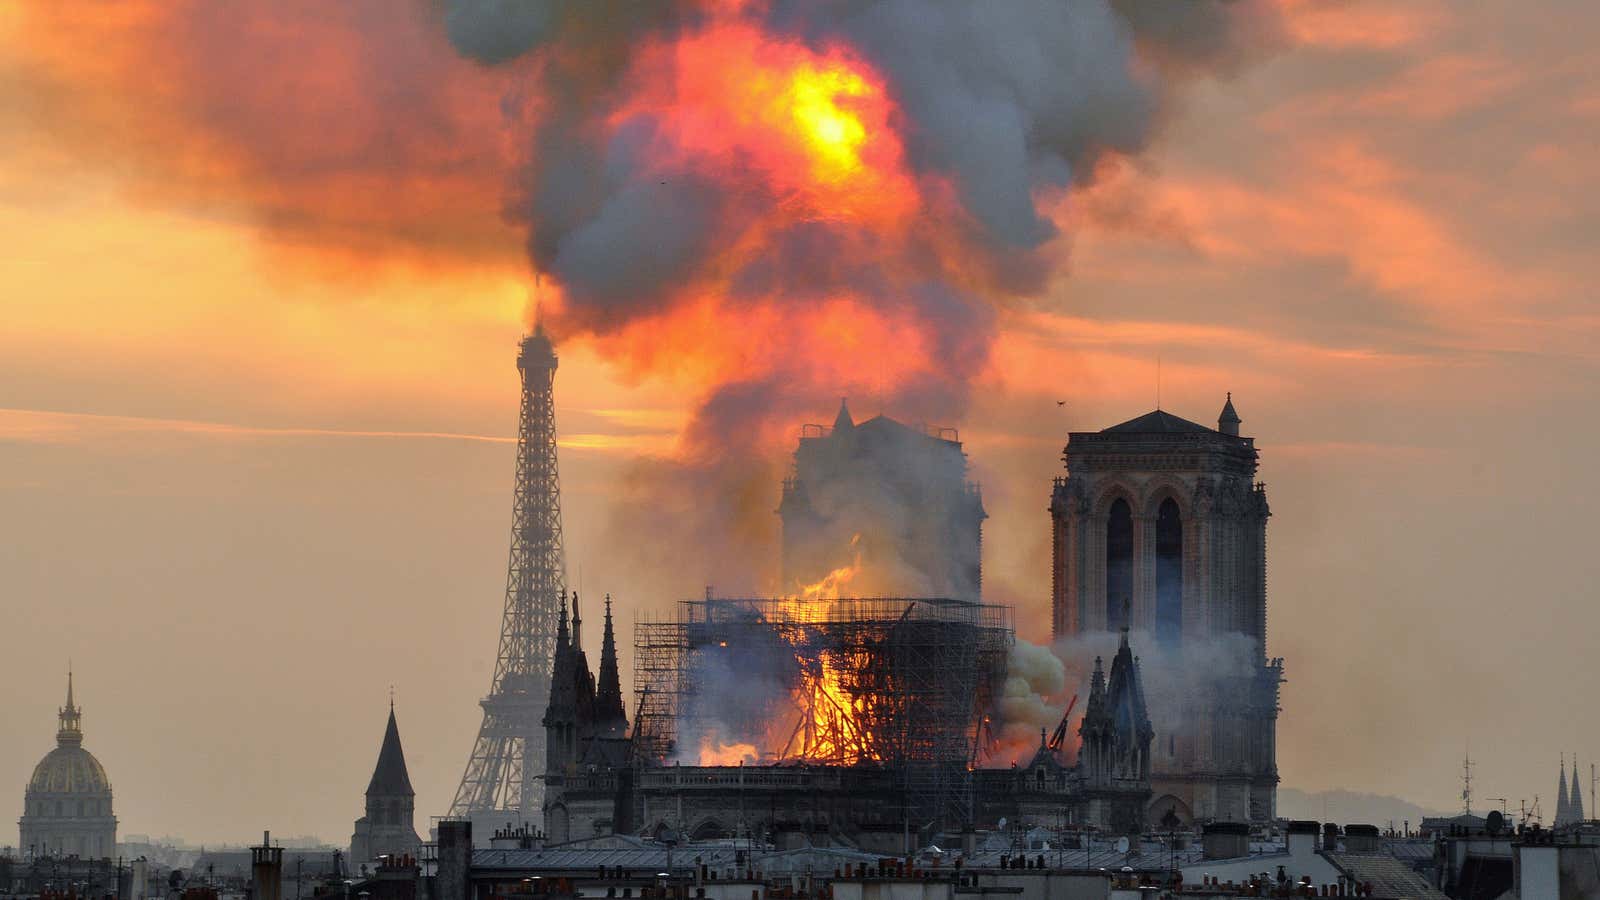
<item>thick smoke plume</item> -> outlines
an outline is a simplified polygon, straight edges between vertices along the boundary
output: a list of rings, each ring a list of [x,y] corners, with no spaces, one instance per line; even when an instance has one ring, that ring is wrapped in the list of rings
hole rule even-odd
[[[1137,659],[1148,711],[1158,747],[1171,736],[1185,732],[1185,711],[1200,697],[1211,691],[1238,686],[1255,675],[1259,649],[1249,637],[1239,634],[1223,634],[1200,638],[1187,635],[1176,649],[1161,646],[1153,632],[1139,630],[1129,633],[1130,645]],[[1079,714],[1087,697],[1094,658],[1101,657],[1108,674],[1120,640],[1118,634],[1104,633],[1057,640],[1050,649],[1064,664],[1068,681],[1080,695]]]
[[[1076,690],[1081,686],[1074,682],[1069,685],[1067,665],[1049,648],[1018,639],[1008,659],[1007,680],[997,709],[999,725],[995,736],[998,744],[989,762],[1026,764],[1040,743],[1040,733],[1051,734],[1062,718],[1071,696],[1070,687]],[[1076,748],[1078,740],[1074,723],[1064,747],[1070,750]],[[1081,705],[1073,711],[1073,716],[1081,716]]]
[[[1107,674],[1118,648],[1119,634],[1103,633],[1056,640],[1048,648],[1019,639],[1009,659],[1008,680],[998,706],[997,742],[991,762],[1026,764],[1039,745],[1040,731],[1053,732],[1075,694],[1077,699],[1063,746],[1063,761],[1071,763],[1079,743],[1078,729],[1088,700],[1094,660],[1100,658]],[[1152,632],[1133,631],[1129,638],[1138,666],[1158,751],[1171,736],[1185,733],[1185,710],[1212,691],[1234,689],[1256,675],[1257,646],[1245,635],[1227,634],[1201,639],[1187,636],[1178,648],[1161,648]]]
[[[1043,208],[1091,178],[1101,159],[1136,153],[1151,139],[1178,77],[1231,67],[1273,31],[1267,4],[1227,0],[1140,3],[1099,0],[1016,0],[998,5],[948,0],[716,0],[640,3],[619,0],[445,0],[442,19],[458,50],[485,65],[536,60],[522,108],[528,120],[525,164],[508,212],[526,225],[531,264],[554,284],[544,313],[557,329],[594,335],[604,350],[641,374],[698,375],[699,407],[674,460],[656,463],[626,506],[651,503],[681,515],[668,542],[680,562],[717,566],[721,585],[770,587],[772,507],[748,502],[752,490],[776,494],[769,459],[804,414],[840,393],[873,397],[902,418],[949,422],[961,413],[971,380],[985,368],[1002,305],[1041,290],[1063,261],[1058,229]],[[661,543],[662,533],[628,526],[633,547]]]

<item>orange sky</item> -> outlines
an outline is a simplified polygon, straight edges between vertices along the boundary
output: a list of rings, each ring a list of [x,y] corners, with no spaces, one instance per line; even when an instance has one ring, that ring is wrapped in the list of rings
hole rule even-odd
[[[0,504],[0,598],[8,625],[0,688],[13,739],[0,744],[0,809],[18,810],[29,767],[49,748],[67,657],[77,670],[87,740],[115,782],[121,831],[243,841],[261,827],[346,842],[377,747],[392,683],[421,811],[442,812],[461,771],[488,678],[503,585],[516,393],[515,345],[531,290],[520,230],[502,217],[506,173],[518,154],[504,127],[530,72],[480,69],[457,58],[423,14],[388,16],[382,41],[353,44],[337,12],[286,33],[283,12],[225,20],[197,5],[0,7]],[[1039,637],[1048,601],[1047,494],[1066,431],[1112,425],[1154,405],[1158,357],[1164,408],[1209,423],[1228,389],[1261,449],[1271,499],[1269,651],[1288,658],[1279,760],[1286,787],[1366,789],[1453,809],[1462,750],[1471,745],[1481,796],[1549,795],[1558,752],[1600,755],[1600,723],[1575,709],[1599,673],[1593,527],[1596,375],[1600,109],[1599,14],[1574,1],[1536,15],[1510,0],[1476,4],[1283,1],[1291,44],[1228,78],[1191,84],[1151,152],[1104,165],[1091,189],[1048,201],[1070,261],[1044,293],[1007,306],[969,408],[955,417],[987,501],[985,590],[1018,606],[1024,636]],[[615,593],[624,621],[717,581],[718,553],[691,560],[614,542],[619,518],[650,521],[632,502],[654,459],[673,453],[719,361],[692,352],[618,364],[612,346],[575,338],[562,346],[558,393],[570,578],[589,594]],[[741,502],[756,517],[777,505],[758,478]],[[831,417],[835,391],[796,399],[817,422]],[[850,399],[858,415],[898,411],[867,391]],[[249,53],[176,52],[211,47],[222,28]]]

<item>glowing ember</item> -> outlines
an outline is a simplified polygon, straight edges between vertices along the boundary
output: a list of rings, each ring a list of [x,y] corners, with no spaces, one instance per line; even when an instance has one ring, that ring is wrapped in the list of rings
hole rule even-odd
[[[779,754],[780,758],[828,762],[848,765],[881,758],[875,748],[872,733],[862,725],[862,709],[870,699],[856,696],[846,688],[846,674],[852,659],[847,654],[831,648],[810,654],[796,644],[797,659],[801,662],[802,676],[791,697],[799,714]],[[793,607],[797,618],[807,622],[820,622],[827,617],[829,601],[840,600],[843,590],[862,572],[861,537],[859,533],[852,536],[850,543],[853,559],[850,564],[838,567],[814,583],[801,585]]]
[[[772,225],[795,219],[852,219],[880,226],[903,220],[921,204],[917,187],[907,168],[901,138],[891,126],[892,109],[881,80],[867,64],[840,48],[820,53],[798,43],[774,38],[745,23],[724,23],[647,50],[640,58],[639,71],[651,80],[613,119],[614,128],[647,117],[660,130],[652,147],[655,163],[664,173],[687,170],[739,184],[743,192],[775,202],[748,223],[750,239],[760,240]]]
[[[703,766],[733,766],[758,763],[760,756],[759,749],[752,743],[725,743],[708,735],[701,742],[698,752],[697,764]]]
[[[854,552],[854,560],[848,565],[836,568],[814,583],[800,585],[798,599],[806,601],[829,600],[839,600],[843,588],[854,580],[862,568],[860,545],[861,534],[852,535],[850,545]],[[815,613],[820,611],[818,607],[802,605],[798,607],[803,615],[809,610]],[[807,618],[811,621],[819,620],[813,615]]]

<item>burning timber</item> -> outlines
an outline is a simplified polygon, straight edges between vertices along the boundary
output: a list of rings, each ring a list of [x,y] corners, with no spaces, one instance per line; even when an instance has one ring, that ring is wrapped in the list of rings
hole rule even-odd
[[[932,598],[707,599],[681,602],[668,620],[639,623],[635,632],[637,707],[631,735],[615,720],[615,700],[600,698],[574,626],[569,642],[563,609],[547,728],[545,832],[553,842],[618,832],[684,840],[789,835],[892,854],[963,829],[1029,819],[1125,831],[1139,827],[1149,796],[1150,726],[1126,634],[1108,677],[1097,667],[1082,725],[1080,757],[1043,736],[1031,762],[1005,769],[977,768],[1014,639],[1009,607]],[[614,671],[616,653],[608,608],[600,671]]]
[[[1009,608],[951,600],[902,598],[790,599],[712,599],[680,602],[674,620],[642,623],[636,628],[636,695],[642,698],[635,733],[635,752],[656,763],[863,766],[891,766],[905,770],[910,803],[932,815],[959,801],[961,776],[973,754],[984,717],[1004,680],[1006,658],[1014,641]]]

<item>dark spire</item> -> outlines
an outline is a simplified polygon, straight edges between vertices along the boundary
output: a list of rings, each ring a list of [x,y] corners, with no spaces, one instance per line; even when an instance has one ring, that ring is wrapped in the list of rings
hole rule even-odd
[[[579,607],[579,594],[573,590],[572,595],[572,631],[571,642],[575,651],[583,653],[583,643],[581,637],[581,617]]]
[[[1102,785],[1128,779],[1147,780],[1149,775],[1149,750],[1153,734],[1136,661],[1129,643],[1127,630],[1123,629],[1118,648],[1107,674],[1103,669],[1101,660],[1097,657],[1091,681],[1089,701],[1080,730],[1085,746],[1086,775],[1092,781]]]
[[[414,797],[414,791],[411,785],[399,735],[392,701],[386,729],[376,766],[366,791],[367,796],[399,796]]]
[[[557,659],[561,652],[568,648],[569,643],[568,621],[566,599],[564,593],[560,601],[556,647]]]
[[[549,702],[544,719],[544,724],[549,725],[553,722],[563,721],[571,715],[574,702],[573,680],[571,672],[574,653],[568,630],[568,613],[565,593],[560,602],[556,643],[552,659],[551,690]]]
[[[848,431],[854,427],[853,420],[847,406],[846,399],[841,397],[841,405],[833,426],[835,432]]]
[[[626,731],[626,716],[622,695],[611,608],[611,596],[607,594],[605,600],[605,610],[603,634],[596,700],[596,720],[598,733],[604,736],[621,737]]]
[[[1226,401],[1218,420],[1218,431],[1224,434],[1235,436],[1239,435],[1241,421],[1231,401],[1231,392],[1228,392]]]
[[[1562,754],[1559,766],[1559,782],[1555,815],[1553,824],[1557,826],[1563,826],[1569,823],[1570,817],[1570,797],[1567,784],[1564,754]]]
[[[1574,766],[1572,780],[1570,785],[1571,789],[1570,799],[1568,805],[1568,813],[1571,820],[1575,823],[1581,823],[1586,821],[1580,784],[1578,764],[1574,753]]]

